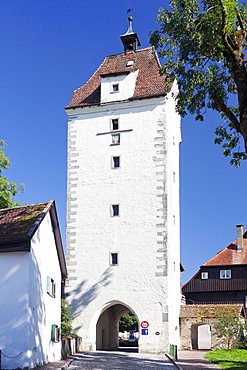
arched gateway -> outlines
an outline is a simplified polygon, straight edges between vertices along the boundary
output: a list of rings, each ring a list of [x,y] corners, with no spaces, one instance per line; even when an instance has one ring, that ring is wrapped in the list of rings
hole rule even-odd
[[[96,350],[117,350],[119,347],[119,331],[118,324],[119,320],[123,314],[129,312],[131,309],[125,305],[120,303],[112,302],[105,307],[102,311],[97,322],[96,327]]]
[[[170,344],[177,345],[179,340],[180,285],[179,166],[180,118],[176,112],[174,96],[177,92],[176,83],[159,74],[160,66],[155,49],[151,47],[136,49],[140,44],[137,34],[132,31],[132,18],[127,33],[121,37],[125,52],[107,57],[85,85],[75,91],[66,110],[68,117],[68,176],[67,231],[67,263],[69,276],[66,289],[68,302],[71,303],[74,319],[74,326],[80,336],[85,350],[100,348],[111,349],[117,347],[117,319],[128,309],[135,313],[140,323],[145,322],[145,327],[140,327],[139,351],[148,352],[167,351]]]

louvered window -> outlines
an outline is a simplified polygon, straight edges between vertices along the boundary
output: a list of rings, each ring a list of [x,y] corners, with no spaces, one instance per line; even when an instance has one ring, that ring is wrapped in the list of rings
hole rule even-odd
[[[55,281],[51,278],[47,276],[47,292],[51,297],[55,298],[56,296],[56,286]]]
[[[54,324],[51,327],[51,340],[55,342],[59,342],[60,338],[60,330],[58,326]]]

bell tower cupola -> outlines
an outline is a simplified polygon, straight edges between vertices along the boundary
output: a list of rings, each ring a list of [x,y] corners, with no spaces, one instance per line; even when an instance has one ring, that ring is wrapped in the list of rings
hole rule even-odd
[[[129,26],[127,31],[124,35],[120,36],[122,42],[124,46],[124,52],[131,50],[136,51],[136,48],[137,50],[138,46],[141,46],[137,33],[133,32],[133,28],[132,25],[133,19],[131,15],[128,19],[129,21]]]

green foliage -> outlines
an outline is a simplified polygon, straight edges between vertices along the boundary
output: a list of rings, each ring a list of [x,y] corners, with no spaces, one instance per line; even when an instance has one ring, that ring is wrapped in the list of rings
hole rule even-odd
[[[226,343],[226,347],[229,349],[233,343],[235,344],[239,344],[241,337],[242,336],[244,331],[247,327],[240,318],[236,317],[232,315],[224,315],[218,319],[218,321],[214,326],[216,333],[217,337],[222,339]]]
[[[160,56],[167,59],[161,70],[162,74],[170,73],[176,76],[180,91],[177,97],[177,110],[183,117],[188,113],[195,115],[195,119],[200,121],[204,120],[204,116],[208,109],[216,110],[221,114],[224,124],[215,129],[216,136],[215,143],[222,145],[224,155],[231,158],[231,164],[239,167],[241,159],[247,159],[247,76],[245,64],[247,10],[245,4],[236,0],[171,0],[169,9],[159,9],[157,21],[161,28],[150,33],[150,41],[159,51]],[[241,151],[241,135],[245,143],[245,149]]]
[[[223,350],[217,350],[209,352],[204,355],[204,358],[208,360],[213,363],[217,364],[220,368],[229,369],[247,370],[247,351],[242,349],[225,349]]]
[[[19,205],[21,204],[13,201],[14,196],[21,191],[23,192],[24,190],[24,183],[19,186],[15,183],[10,181],[5,177],[2,176],[2,172],[10,167],[11,163],[9,159],[9,158],[6,157],[4,152],[4,148],[6,144],[3,140],[0,140],[0,209],[14,207]]]
[[[67,304],[65,300],[63,298],[61,301],[61,338],[73,337],[78,336],[74,333],[72,323],[73,320],[71,314],[71,306]]]
[[[132,312],[128,312],[121,316],[120,320],[119,321],[119,331],[121,332],[133,330],[138,330],[138,324],[137,320],[135,316]]]

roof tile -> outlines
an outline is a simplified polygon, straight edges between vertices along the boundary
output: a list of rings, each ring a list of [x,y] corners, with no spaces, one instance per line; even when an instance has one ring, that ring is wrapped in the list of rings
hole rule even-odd
[[[29,232],[34,226],[38,219],[45,210],[49,203],[49,202],[37,204],[11,208],[5,209],[0,210],[0,244],[3,244],[7,242],[13,242],[19,240],[24,240],[29,238]]]
[[[136,99],[147,98],[166,95],[171,89],[171,83],[165,84],[167,76],[160,75],[160,64],[155,50],[152,46],[135,51],[129,51],[125,54],[123,53],[106,57],[103,62],[86,83],[81,87],[74,91],[70,103],[66,108],[71,108],[87,106],[96,104],[100,104],[100,93],[101,75],[125,73],[139,71],[136,83],[134,94],[130,99]],[[127,65],[127,61],[133,61],[134,63],[128,66]]]

